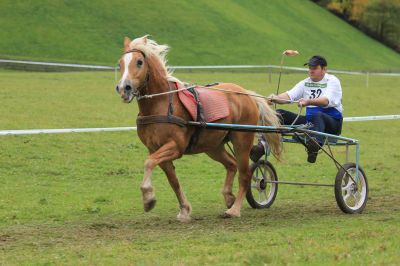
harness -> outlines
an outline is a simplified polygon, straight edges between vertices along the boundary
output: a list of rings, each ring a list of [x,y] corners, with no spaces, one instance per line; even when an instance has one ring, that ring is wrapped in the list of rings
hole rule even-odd
[[[145,125],[157,123],[172,123],[177,125],[181,127],[183,127],[187,125],[187,121],[179,117],[173,115],[173,98],[172,94],[169,94],[169,99],[168,112],[166,116],[162,115],[138,116],[136,121],[137,125]],[[146,74],[145,82],[137,88],[138,94],[134,96],[138,97],[138,100],[145,98],[143,96],[139,94],[141,89],[146,88],[150,79],[149,73]],[[141,54],[145,58],[146,58],[146,54],[142,51],[138,49],[134,48],[126,51],[122,54],[129,54],[127,53],[137,52]],[[170,82],[168,82],[169,92],[173,91],[171,89]]]
[[[183,127],[187,126],[187,121],[177,116],[173,115],[173,95],[169,93],[169,97],[168,110],[166,115],[156,115],[142,116],[138,116],[136,121],[137,125],[145,125],[157,123],[170,123],[175,124],[181,127]],[[169,91],[172,91],[170,84],[172,82],[168,82]]]
[[[142,99],[149,99],[156,96],[167,95],[168,93],[168,110],[166,115],[154,115],[142,116],[138,115],[136,122],[137,125],[146,125],[160,123],[171,123],[179,126],[180,127],[195,126],[196,128],[190,139],[185,151],[186,152],[192,151],[197,142],[202,129],[206,127],[206,123],[202,105],[200,101],[199,95],[194,86],[180,89],[174,84],[176,86],[176,90],[171,90],[171,82],[168,80],[168,87],[169,91],[148,95],[140,95],[140,89],[146,88],[150,79],[149,73],[147,73],[144,83],[140,85],[137,89],[136,97],[138,101]],[[197,121],[187,121],[180,117],[173,115],[173,93],[176,93],[182,90],[188,90],[194,97],[197,104]],[[225,93],[229,93],[267,99],[272,99],[272,97],[261,96],[257,94],[237,91],[233,91],[220,88],[212,88],[219,83],[215,83],[213,84],[205,85],[205,88],[220,91]],[[124,52],[124,54],[134,52],[138,52],[142,54],[145,59],[147,55],[141,50],[133,48]],[[228,142],[230,138],[230,130],[223,141]],[[293,101],[288,100],[286,101],[292,103],[298,101]]]
[[[146,125],[160,123],[170,123],[175,124],[181,127],[186,127],[189,123],[194,121],[187,121],[177,116],[173,115],[173,93],[180,89],[174,84],[178,90],[172,90],[171,85],[172,81],[168,81],[168,110],[166,115],[154,115],[142,116],[138,115],[136,122],[137,125]],[[194,86],[192,86],[184,89],[187,90],[194,96],[197,106],[197,121],[200,125],[196,125],[196,128],[190,139],[187,147],[186,148],[185,152],[191,152],[197,143],[202,129],[205,127],[206,123],[204,116],[203,108],[200,99],[199,95]],[[138,52],[142,54],[145,59],[146,57],[144,52],[138,49],[133,49],[128,50],[123,54],[134,52]],[[140,89],[147,87],[150,78],[147,72],[145,81],[140,87]],[[144,98],[149,98],[144,95],[140,95],[140,90],[138,89],[138,95],[136,95],[138,101]],[[204,86],[209,87],[219,84],[215,83]]]
[[[168,110],[166,115],[156,115],[142,116],[138,116],[136,122],[137,125],[145,125],[159,123],[170,123],[175,124],[181,127],[186,127],[189,122],[177,116],[173,115],[173,95],[169,94]],[[204,114],[202,105],[200,101],[199,95],[194,86],[186,89],[191,93],[192,93],[195,99],[197,106],[197,120],[201,126],[196,128],[189,141],[189,143],[184,152],[191,152],[195,146],[198,142],[201,131],[205,125],[206,122],[204,118]],[[169,91],[172,91],[171,86],[170,80],[168,83]]]

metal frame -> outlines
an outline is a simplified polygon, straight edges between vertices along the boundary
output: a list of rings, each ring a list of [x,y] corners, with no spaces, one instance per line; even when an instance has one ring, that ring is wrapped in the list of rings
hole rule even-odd
[[[335,142],[327,142],[327,145],[330,151],[330,146],[346,146],[346,163],[348,160],[349,146],[354,145],[356,146],[356,169],[355,178],[335,159],[332,153],[328,153],[324,148],[320,149],[333,160],[337,168],[342,168],[354,182],[358,182],[360,150],[360,144],[358,140],[351,138],[315,131],[305,128],[301,125],[290,125],[292,126],[284,125],[279,127],[271,126],[250,125],[238,124],[210,123],[206,123],[189,121],[188,124],[193,126],[216,130],[227,130],[242,131],[264,133],[279,133],[283,135],[283,142],[294,143],[301,143],[300,141],[286,137],[290,134],[298,135],[299,134],[303,134],[308,137],[318,135],[326,137],[327,139],[336,140]],[[275,181],[272,183],[299,185],[322,186],[334,186],[334,184],[306,183],[296,182]]]
[[[358,140],[350,138],[339,136],[334,135],[310,130],[306,130],[304,135],[308,138],[312,135],[318,135],[326,137],[326,145],[331,153],[329,153],[321,146],[321,150],[331,158],[334,162],[337,168],[342,168],[349,176],[354,182],[358,181],[359,166],[360,148],[360,144]],[[345,169],[343,167],[334,157],[331,151],[330,146],[346,146],[346,162],[349,162],[349,146],[353,146],[356,145],[356,152],[355,156],[356,158],[355,162],[356,166],[356,172],[354,177]],[[283,133],[283,142],[290,143],[302,143],[290,136],[299,136],[294,131],[294,135],[290,135]],[[282,182],[282,184],[297,184],[301,185],[322,186],[334,186],[334,184],[305,183],[295,182]],[[332,143],[332,139],[337,140]]]

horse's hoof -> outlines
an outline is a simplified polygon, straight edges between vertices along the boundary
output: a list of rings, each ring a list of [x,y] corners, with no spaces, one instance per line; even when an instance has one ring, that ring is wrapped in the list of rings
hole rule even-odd
[[[190,218],[191,211],[191,207],[192,206],[188,205],[185,207],[181,208],[181,209],[177,216],[177,220],[184,223],[187,223],[191,221],[191,216]]]
[[[231,216],[226,214],[227,213],[223,213],[219,215],[219,218],[226,219],[233,218]]]
[[[233,218],[240,217],[240,213],[238,214],[233,212],[229,210],[225,211],[222,217],[225,218]]]
[[[191,217],[190,216],[186,216],[179,214],[177,216],[177,220],[180,222],[185,223],[189,223],[191,221]]]
[[[145,203],[144,204],[144,211],[147,212],[148,212],[154,208],[156,204],[156,199],[153,199]]]

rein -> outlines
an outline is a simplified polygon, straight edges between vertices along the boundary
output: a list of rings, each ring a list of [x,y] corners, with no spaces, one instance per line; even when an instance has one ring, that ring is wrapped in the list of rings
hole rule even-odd
[[[148,95],[134,95],[136,96],[138,101],[142,99],[147,99],[155,97],[169,94],[176,93],[180,91],[187,90],[191,87],[174,90],[170,90],[172,89],[169,87],[169,91],[165,92],[152,94]],[[237,92],[228,90],[215,88],[211,87],[204,87],[204,88],[212,90],[220,91],[226,93],[231,93],[250,96],[254,97],[263,98],[269,100],[273,99],[270,97],[254,94],[241,92]],[[134,48],[124,52],[124,54],[135,52],[138,52],[142,54],[145,59],[147,57],[146,56],[144,52],[138,49]],[[149,75],[147,72],[145,83],[140,86],[136,89],[139,91],[139,87],[141,89],[147,86],[147,84],[149,80]],[[289,103],[298,103],[298,101],[294,101],[281,99],[283,101],[285,101]]]
[[[178,92],[190,89],[191,87],[174,90],[171,90],[170,85],[169,88],[170,90],[166,92],[158,93],[147,95],[137,96],[137,101],[141,100],[142,99],[150,99],[154,97],[165,95],[170,95],[173,93],[178,93]],[[269,97],[255,94],[241,92],[237,92],[228,90],[215,88],[211,87],[205,87],[207,86],[203,87],[201,87],[211,90],[220,91],[226,93],[232,93],[241,95],[245,95],[254,97],[263,98],[269,100],[273,99],[273,97]],[[303,106],[299,106],[299,110],[296,117],[293,121],[291,125],[291,126],[294,125],[300,116],[302,111]],[[157,119],[157,121],[153,119],[151,120],[155,122],[153,123],[160,122],[169,122],[164,119]],[[181,126],[186,125],[185,123],[181,123],[180,118],[179,121],[170,122],[177,124]],[[279,100],[284,101],[285,101],[291,104],[292,103],[297,103],[300,101],[294,101],[282,99]],[[172,115],[172,111],[170,114],[170,111],[172,107],[171,103],[172,103],[170,99],[169,104],[170,104],[169,109],[169,115]]]
[[[167,116],[154,115],[146,116],[138,116],[137,120],[137,124],[140,125],[150,124],[157,123],[172,123],[177,125],[183,127],[187,125],[187,121],[179,117],[173,115],[173,101],[172,94],[182,91],[191,89],[191,87],[184,88],[175,90],[171,90],[170,81],[168,81],[168,85],[169,91],[160,93],[140,95],[140,90],[147,87],[150,77],[148,71],[146,74],[145,82],[136,89],[137,93],[134,95],[137,99],[137,101],[144,99],[149,99],[160,96],[164,95],[168,95],[169,97],[168,113]],[[220,91],[226,93],[230,93],[260,98],[271,100],[274,98],[269,96],[268,97],[256,94],[241,92],[234,91],[217,88],[204,86],[206,87],[202,87],[211,90]],[[133,48],[124,52],[124,54],[135,52],[140,52],[145,59],[146,57],[144,52],[138,49]],[[302,110],[302,106],[300,106],[299,111],[296,118],[293,122],[292,125],[296,122],[299,117]],[[298,103],[298,101],[293,101],[291,100],[279,99],[288,103]]]
[[[136,93],[134,93],[134,95],[137,99],[138,101],[144,97],[142,96],[146,96],[144,95],[140,95],[140,90],[141,90],[147,87],[148,83],[150,79],[150,76],[148,72],[146,74],[145,82],[142,84],[137,88],[136,89]]]
[[[259,95],[255,94],[240,92],[233,91],[229,90],[222,89],[211,87],[201,87],[203,88],[211,90],[220,91],[226,93],[230,93],[243,95],[261,98],[268,99],[266,100],[271,100],[272,98],[273,97]],[[190,89],[192,87],[187,87],[189,88],[184,88],[171,91],[170,91],[159,93],[144,95],[141,96],[137,98],[137,100],[153,98],[154,97],[170,94],[174,93],[178,93],[178,92]],[[285,101],[289,103],[298,103],[298,101],[294,101],[282,99],[279,100]]]

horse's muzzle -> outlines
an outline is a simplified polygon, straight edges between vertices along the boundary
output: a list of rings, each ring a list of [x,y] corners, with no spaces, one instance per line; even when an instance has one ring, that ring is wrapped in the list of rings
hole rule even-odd
[[[118,85],[116,87],[116,91],[121,97],[124,103],[129,103],[133,100],[136,95],[134,92],[134,90],[130,85],[126,85],[123,87],[122,87]]]
[[[124,89],[124,97],[122,97],[123,101],[126,103],[130,103],[133,99],[135,96],[134,90],[133,89],[130,85],[126,85]]]

